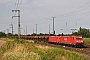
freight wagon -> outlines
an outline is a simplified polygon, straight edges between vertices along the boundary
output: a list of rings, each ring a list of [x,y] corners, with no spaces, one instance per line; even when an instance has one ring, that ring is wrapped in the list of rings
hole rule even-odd
[[[21,38],[25,39],[29,39],[36,40],[43,41],[51,43],[54,43],[66,45],[78,47],[82,47],[84,44],[82,36],[21,36]]]

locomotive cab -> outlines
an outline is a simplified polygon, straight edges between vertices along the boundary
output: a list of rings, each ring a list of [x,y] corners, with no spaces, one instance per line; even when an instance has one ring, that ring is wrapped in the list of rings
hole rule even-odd
[[[84,44],[83,39],[81,36],[76,36],[76,45],[83,46],[83,42]]]

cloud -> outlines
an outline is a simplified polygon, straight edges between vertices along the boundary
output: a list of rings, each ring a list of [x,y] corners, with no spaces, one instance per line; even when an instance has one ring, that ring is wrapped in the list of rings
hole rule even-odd
[[[10,6],[13,7],[11,6],[16,6],[18,4],[18,0],[0,0],[0,4],[4,4],[10,7]],[[19,0],[19,5],[23,3],[23,4],[27,3],[27,0]]]
[[[85,1],[87,0],[22,0],[22,1],[22,3],[20,7],[21,13],[21,28],[25,28],[25,26],[30,26],[27,28],[31,31],[28,31],[31,33],[33,29],[34,27],[35,29],[35,25],[37,22],[38,26],[38,32],[42,31],[43,32],[45,33],[48,32],[48,26],[50,23],[51,27],[52,30],[52,18],[53,16],[57,17],[55,19],[55,31],[56,29],[57,33],[60,33],[60,30],[61,28],[66,29],[70,27],[76,27],[75,23],[77,22],[75,22],[71,24],[70,25],[70,21],[72,21],[81,17],[88,13],[89,11],[88,12],[84,14],[85,13],[81,12],[81,14],[76,12],[73,13],[75,14],[70,14],[73,16],[61,17],[59,16],[66,13],[67,13],[76,9],[84,4],[90,0]],[[0,0],[0,4],[6,4],[4,5],[0,6],[4,8],[0,10],[4,11],[4,10],[9,13],[7,14],[8,16],[11,17],[10,14],[10,10],[13,9],[13,8],[15,5],[16,0]],[[82,11],[90,10],[88,7],[89,7],[89,4],[86,10],[85,9],[87,7],[83,6],[82,8],[84,8],[80,11],[84,10]],[[16,19],[16,20],[13,21],[17,23],[18,20],[16,18],[13,19]],[[5,16],[9,21],[11,18],[6,17],[7,16]],[[66,22],[68,23],[67,27],[65,27]],[[16,28],[14,28],[14,29],[18,28],[17,27],[15,24]],[[6,20],[4,17],[3,20]],[[3,14],[7,15],[5,13],[3,13]],[[79,21],[80,23],[78,24],[81,24],[81,22]],[[2,15],[2,12],[0,12],[1,14]],[[18,0],[20,1],[21,1],[21,0]],[[74,24],[75,26],[73,26]],[[16,31],[18,30],[16,30],[14,30]],[[6,9],[8,10],[5,10]]]
[[[12,3],[16,2],[14,1],[16,0],[0,0],[0,3],[4,4],[12,2],[10,3]]]
[[[26,4],[22,5],[22,10],[24,7],[24,11],[25,9],[29,11],[29,12],[36,13],[38,15],[51,16],[57,15],[60,14],[65,13],[73,8],[70,7],[70,5],[71,1],[63,0],[65,1],[61,0],[33,0],[31,4]],[[30,2],[30,1],[29,0],[29,2]]]

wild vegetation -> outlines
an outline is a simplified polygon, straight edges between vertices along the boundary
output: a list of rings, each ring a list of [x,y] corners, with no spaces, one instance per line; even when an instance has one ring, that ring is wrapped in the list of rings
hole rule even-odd
[[[85,38],[90,38],[90,33],[89,29],[83,28],[80,27],[78,32],[74,32],[72,35],[80,36],[80,35],[84,37]]]
[[[1,40],[5,40],[6,42],[6,44],[0,48],[0,60],[87,60],[84,55],[80,56],[75,52],[61,49],[59,48],[55,48],[51,47],[38,44],[36,44],[38,43],[31,40],[26,40],[28,41],[21,39],[12,39],[4,38]]]
[[[2,32],[0,32],[0,39],[2,37],[6,37],[6,34]]]
[[[84,44],[90,44],[90,38],[84,38],[83,41],[84,39]]]

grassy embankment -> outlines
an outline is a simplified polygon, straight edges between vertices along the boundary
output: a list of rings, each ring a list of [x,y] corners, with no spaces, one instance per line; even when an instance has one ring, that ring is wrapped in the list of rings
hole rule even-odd
[[[19,39],[12,39],[4,38],[3,40],[7,41],[6,42],[6,44],[0,48],[0,60],[88,60],[84,57],[86,56],[79,56],[77,53],[66,50],[65,50],[58,48],[48,47],[50,46],[39,45],[33,41],[26,41],[21,39],[17,40]]]
[[[90,38],[84,38],[84,44],[90,44]]]

